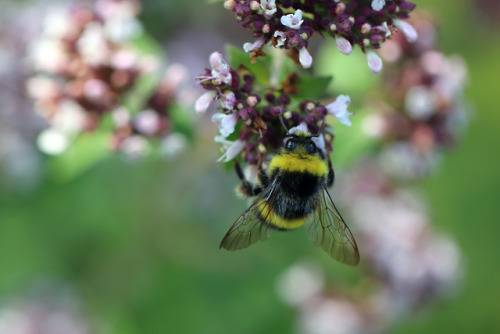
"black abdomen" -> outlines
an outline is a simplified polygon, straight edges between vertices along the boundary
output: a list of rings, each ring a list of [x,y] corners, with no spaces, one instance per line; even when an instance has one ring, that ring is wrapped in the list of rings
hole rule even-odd
[[[309,197],[317,193],[320,181],[320,179],[318,176],[308,173],[288,172],[278,176],[281,180],[280,184],[281,188],[281,191],[285,193],[290,196],[299,197],[304,199]]]
[[[318,201],[318,196],[321,179],[320,177],[307,173],[291,172],[286,172],[276,176],[279,180],[279,189],[277,193],[277,197],[272,210],[277,213],[280,217],[291,220],[305,217],[311,215],[317,207]]]

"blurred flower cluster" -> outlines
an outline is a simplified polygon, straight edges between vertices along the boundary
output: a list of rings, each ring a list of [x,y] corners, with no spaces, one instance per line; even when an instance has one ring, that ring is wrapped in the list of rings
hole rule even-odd
[[[435,230],[425,200],[408,186],[408,182],[421,178],[431,172],[427,154],[437,157],[445,147],[456,140],[458,128],[463,127],[465,112],[462,92],[467,71],[462,61],[455,57],[447,57],[436,49],[434,23],[423,16],[417,16],[412,23],[418,31],[419,39],[415,44],[409,44],[397,35],[382,47],[381,54],[391,65],[387,67],[379,85],[386,102],[370,100],[370,108],[374,113],[365,117],[362,126],[366,133],[379,139],[379,146],[368,152],[338,180],[334,194],[360,245],[364,268],[369,281],[364,281],[366,293],[356,295],[337,286],[325,286],[321,269],[309,270],[310,264],[298,264],[284,273],[279,284],[281,294],[286,301],[300,310],[298,325],[301,333],[383,333],[396,321],[410,312],[424,308],[453,292],[463,274],[462,261],[458,245],[448,236]],[[294,288],[308,285],[316,287],[299,300],[294,300]]]
[[[42,36],[31,44],[28,57],[34,73],[26,85],[27,92],[34,99],[36,111],[46,119],[50,126],[38,136],[38,146],[44,153],[59,154],[65,151],[79,133],[101,131],[107,135],[111,134],[110,147],[133,156],[142,155],[149,150],[148,138],[164,138],[173,131],[168,109],[175,103],[180,84],[185,80],[186,70],[180,65],[172,65],[161,75],[162,53],[154,51],[154,46],[144,46],[151,42],[144,33],[137,17],[141,4],[135,0],[99,0],[92,7],[81,5],[72,5],[52,11],[46,18]]]
[[[39,29],[39,20],[40,6],[31,6],[28,10],[20,6],[4,6],[0,12],[0,98],[1,102],[0,107],[0,190],[30,191],[40,180],[43,168],[41,168],[41,157],[33,144],[36,135],[42,127],[42,121],[33,113],[32,104],[25,98],[24,85],[27,74],[25,70],[23,59],[25,52],[26,43],[34,37]]]
[[[89,334],[97,332],[97,327],[84,313],[82,309],[81,301],[72,290],[61,286],[54,286],[50,287],[45,286],[36,288],[30,293],[23,297],[13,298],[4,298],[0,307],[0,333],[5,334]]]
[[[358,45],[367,56],[368,65],[373,72],[379,72],[382,68],[382,59],[372,50],[380,48],[391,34],[391,29],[401,29],[411,43],[418,37],[415,29],[408,23],[402,20],[409,18],[409,14],[415,7],[414,3],[403,0],[394,0],[389,2],[378,0],[357,0],[345,1],[313,0],[300,1],[284,0],[229,0],[225,2],[225,7],[234,13],[238,22],[245,28],[251,31],[257,40],[253,43],[247,43],[242,47],[254,58],[265,55],[262,49],[270,41],[274,47],[289,49],[304,68],[312,67],[312,58],[307,48],[310,38],[316,33],[322,35],[329,35],[334,38],[337,48],[344,54],[351,54],[354,45]]]
[[[324,81],[314,85],[314,79],[306,82],[303,76],[293,71],[283,76],[283,80],[278,84],[272,84],[269,78],[257,77],[252,68],[244,66],[232,67],[226,62],[220,52],[214,52],[210,57],[211,68],[206,68],[206,73],[197,77],[198,82],[208,91],[197,100],[195,107],[198,112],[204,112],[214,99],[219,101],[221,112],[213,115],[212,119],[219,127],[220,135],[214,139],[224,147],[224,153],[219,160],[226,162],[239,157],[251,165],[255,165],[264,160],[268,154],[272,154],[279,148],[287,130],[304,122],[311,133],[318,133],[326,115],[332,115],[345,125],[352,125],[349,118],[352,114],[347,109],[350,103],[350,96],[340,95],[331,103],[324,105],[316,101],[305,98],[306,83],[312,85],[312,91],[319,88],[313,95],[321,92],[321,88],[325,88]],[[331,152],[333,135],[328,127],[322,134],[325,139],[326,149]],[[267,85],[256,84],[256,80],[263,80]],[[233,54],[238,52],[232,49]]]
[[[432,20],[421,15],[413,18],[411,22],[419,34],[419,39],[414,43],[409,43],[397,33],[382,47],[380,54],[390,65],[384,73],[380,88],[383,90],[382,100],[370,101],[370,109],[374,111],[364,122],[363,127],[368,135],[376,137],[384,143],[380,157],[380,163],[389,171],[392,176],[402,180],[413,180],[427,176],[432,172],[440,158],[442,150],[453,145],[467,122],[467,105],[464,101],[463,92],[467,79],[467,70],[464,62],[460,56],[445,56],[436,45],[436,32]]]

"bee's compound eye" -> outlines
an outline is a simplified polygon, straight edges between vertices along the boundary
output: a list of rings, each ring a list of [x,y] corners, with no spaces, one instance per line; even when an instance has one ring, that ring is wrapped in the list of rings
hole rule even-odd
[[[308,154],[313,154],[316,150],[316,145],[312,142],[310,142],[306,144],[306,149]]]
[[[293,150],[297,147],[297,143],[292,139],[289,139],[286,143],[286,148],[289,150]]]

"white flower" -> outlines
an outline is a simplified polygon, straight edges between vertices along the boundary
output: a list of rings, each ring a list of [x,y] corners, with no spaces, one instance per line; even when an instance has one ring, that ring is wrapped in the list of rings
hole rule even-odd
[[[287,35],[285,32],[279,31],[275,31],[274,36],[276,39],[276,47],[280,47],[284,45],[287,37]]]
[[[44,153],[50,155],[58,155],[63,153],[69,147],[70,141],[69,135],[55,128],[51,127],[42,131],[37,138],[37,145],[40,150]]]
[[[391,36],[392,33],[387,24],[387,22],[383,22],[383,24],[375,27],[375,28],[380,29],[380,30],[385,32],[385,37],[387,37]]]
[[[434,90],[430,89],[423,85],[418,86],[414,86],[408,90],[405,96],[405,108],[408,115],[412,118],[419,121],[426,121],[435,113],[438,106],[439,100],[439,96]]]
[[[103,17],[106,20],[110,20],[127,19],[136,17],[140,11],[140,3],[135,1],[116,1],[100,0],[95,3],[95,8],[99,15]]]
[[[216,98],[216,94],[213,90],[205,93],[198,98],[195,103],[195,111],[198,113],[205,113],[212,102]],[[236,103],[236,99],[235,94],[231,91],[227,90],[222,94],[220,95],[222,99],[221,102],[221,108],[228,110],[232,110]]]
[[[217,142],[222,144],[224,152],[222,156],[216,161],[219,162],[227,162],[232,160],[233,159],[242,151],[246,144],[244,141],[238,140],[237,140],[233,142],[225,139],[225,138],[221,136],[217,136],[213,139]]]
[[[312,64],[312,58],[307,49],[305,48],[307,47],[304,47],[299,50],[299,60],[301,64],[304,68],[310,68]]]
[[[133,120],[133,124],[136,130],[141,133],[147,135],[154,135],[160,128],[160,121],[161,123],[160,117],[158,113],[151,109],[146,110],[142,111],[135,116]]]
[[[213,100],[215,96],[215,92],[214,91],[210,91],[205,93],[198,98],[195,103],[195,111],[198,113],[205,113],[208,108],[210,104]]]
[[[346,55],[349,55],[352,51],[353,49],[351,44],[346,38],[342,37],[339,37],[335,38],[336,45],[337,47],[340,52]]]
[[[311,137],[311,139],[315,144],[317,148],[321,150],[325,155],[326,153],[325,140],[323,134],[321,133],[320,132],[319,136],[315,137]]]
[[[253,43],[244,43],[243,48],[243,50],[247,53],[259,49],[264,45],[265,39],[260,39]]]
[[[140,4],[136,1],[118,1],[100,0],[95,3],[95,8],[100,17],[104,18],[104,30],[108,38],[113,41],[118,43],[127,41],[138,36],[142,33],[143,28],[141,24],[136,18],[140,10]]]
[[[275,0],[261,0],[261,7],[265,14],[266,15],[273,15],[275,14],[277,10],[275,2]]]
[[[150,144],[143,136],[139,135],[133,135],[124,139],[120,145],[119,150],[125,154],[127,158],[134,160],[143,158],[149,154],[151,150]]]
[[[217,85],[221,84],[222,82],[226,84],[231,84],[232,78],[230,71],[230,67],[224,60],[221,52],[216,51],[212,53],[209,59],[212,69],[211,73],[212,77],[207,79],[213,79]]]
[[[61,40],[50,38],[43,38],[33,42],[29,47],[28,54],[34,70],[53,72],[60,72],[67,68],[70,58]]]
[[[138,63],[138,54],[133,51],[129,49],[122,49],[113,53],[110,59],[110,64],[114,67],[120,70],[126,70],[135,69]]]
[[[63,87],[61,83],[52,78],[47,76],[35,75],[26,81],[26,90],[28,95],[36,99],[55,99],[62,94]]]
[[[210,55],[209,60],[210,64],[213,69],[218,69],[222,67],[225,63],[223,59],[222,53],[218,51],[215,51]]]
[[[398,27],[403,33],[408,41],[408,42],[412,43],[416,41],[418,37],[418,34],[414,27],[410,24],[402,20],[397,19],[393,19],[393,22],[394,26]]]
[[[57,38],[61,38],[70,34],[70,33],[74,33],[75,28],[73,22],[71,22],[71,19],[67,12],[61,8],[51,10],[44,21],[44,35]]]
[[[383,66],[382,60],[375,52],[370,50],[366,52],[367,59],[368,65],[371,70],[373,73],[377,73],[381,71]]]
[[[304,262],[302,263],[297,263],[285,271],[279,278],[277,286],[279,295],[287,302],[291,305],[297,306],[304,305],[321,294],[324,286],[323,276],[320,267],[314,263]]]
[[[104,29],[105,33],[108,38],[112,41],[118,43],[128,42],[127,41],[138,36],[143,32],[143,28],[140,22],[135,19],[132,18],[128,19],[123,19],[109,20],[105,22]]]
[[[172,133],[167,136],[162,140],[161,147],[161,151],[164,157],[169,159],[177,157],[181,153],[187,148],[188,142],[185,136],[181,134],[177,133]]]
[[[86,119],[86,113],[84,109],[78,103],[73,100],[69,99],[65,99],[60,101],[57,106],[57,110],[54,115],[50,120],[51,126],[55,129],[63,133],[73,135],[81,131],[84,127]]]
[[[110,50],[108,46],[107,40],[103,30],[103,28],[100,24],[96,22],[92,22],[87,25],[77,43],[77,47],[79,52],[81,53],[86,64],[96,66],[107,63],[107,61],[110,56]]]
[[[303,22],[302,16],[302,12],[299,8],[299,10],[296,10],[294,14],[290,14],[282,16],[280,20],[283,25],[294,29],[299,29],[301,25]]]
[[[121,106],[118,107],[111,111],[111,117],[115,126],[119,127],[123,127],[128,125],[130,121],[131,117],[130,113],[125,107]]]
[[[292,128],[288,131],[288,134],[292,135],[300,132],[304,133],[308,133],[309,131],[306,123],[305,122],[301,122],[299,125]]]
[[[379,11],[385,6],[386,0],[372,0],[372,4],[371,5],[373,10],[378,11]]]
[[[335,101],[325,106],[328,112],[328,113],[334,116],[344,125],[351,126],[352,124],[349,117],[355,114],[353,113],[349,113],[347,109],[351,101],[349,96],[345,95],[339,95]]]
[[[217,113],[212,116],[212,122],[213,122],[218,125],[220,134],[224,137],[224,138],[229,136],[230,134],[234,132],[234,130],[236,123],[237,119],[235,114],[226,115],[226,114],[221,113]]]
[[[236,97],[233,91],[226,91],[222,96],[221,106],[223,109],[232,110],[234,107],[236,103]]]

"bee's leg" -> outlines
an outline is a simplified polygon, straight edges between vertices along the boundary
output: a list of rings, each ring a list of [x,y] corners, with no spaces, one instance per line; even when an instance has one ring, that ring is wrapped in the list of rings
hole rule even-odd
[[[327,151],[328,168],[329,172],[328,171],[327,183],[327,187],[331,187],[333,185],[335,176],[330,156]]]
[[[244,197],[251,197],[255,196],[261,192],[262,188],[258,187],[253,187],[251,183],[245,178],[242,168],[238,161],[235,161],[235,169],[238,176],[241,181],[241,183],[237,188],[238,193],[239,193]]]
[[[257,194],[264,189],[269,185],[269,178],[264,170],[263,171],[262,164],[262,157],[260,153],[258,155],[257,174],[257,178],[260,185],[260,187],[257,187]]]
[[[265,171],[261,168],[263,167],[259,165],[258,170],[258,179],[260,184],[262,188],[266,188],[269,184],[269,178]]]

